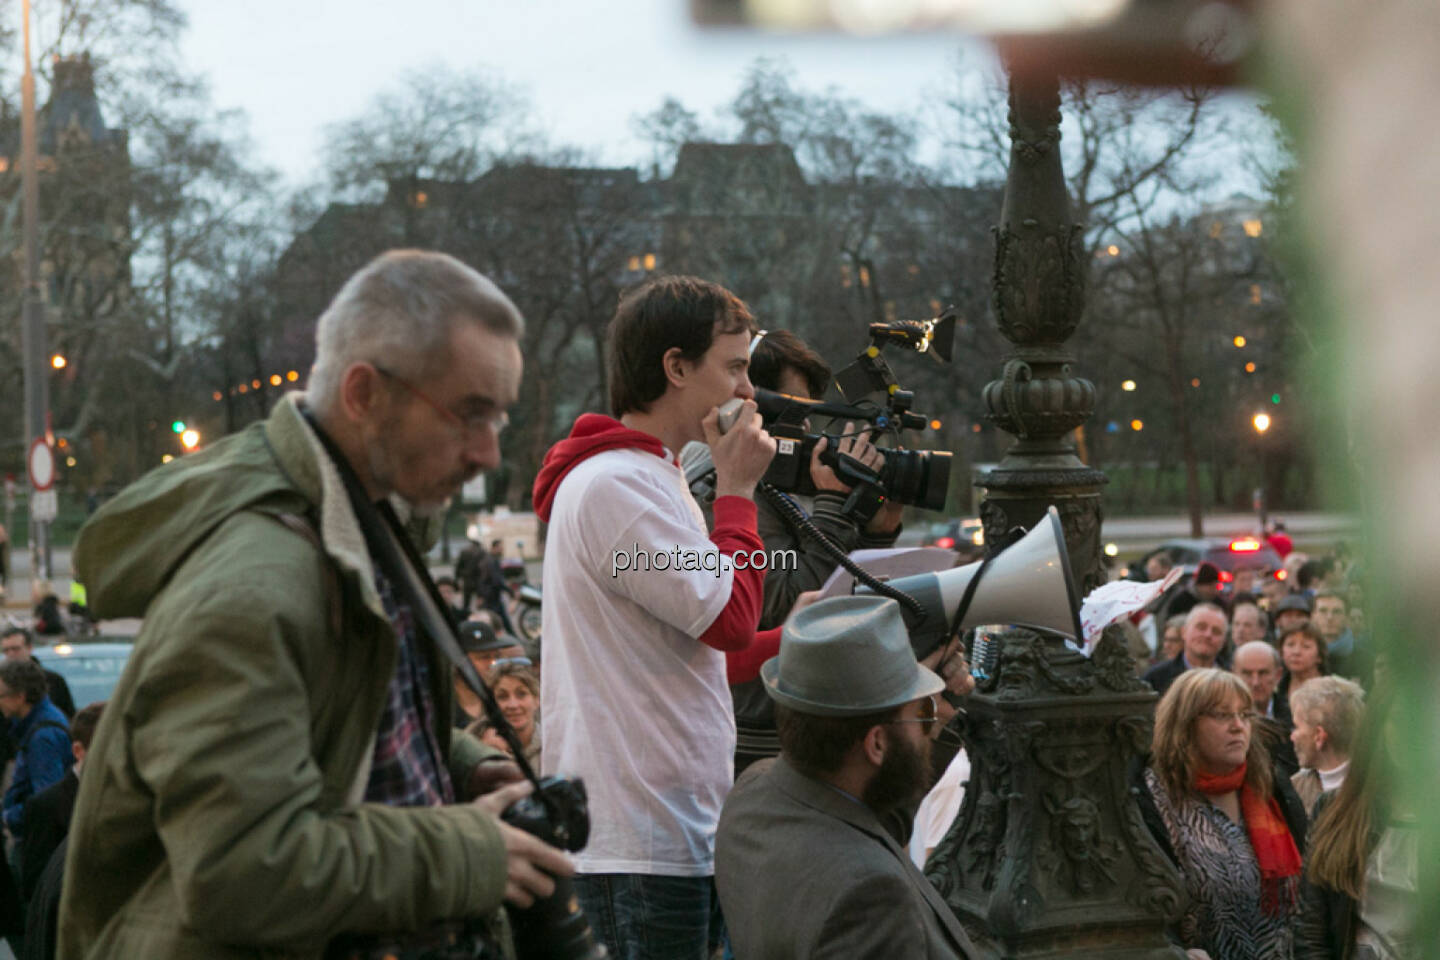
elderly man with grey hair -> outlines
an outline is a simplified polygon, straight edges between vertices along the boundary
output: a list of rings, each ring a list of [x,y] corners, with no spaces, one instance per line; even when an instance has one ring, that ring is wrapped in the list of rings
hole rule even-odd
[[[1276,769],[1288,776],[1295,773],[1299,766],[1290,738],[1292,724],[1288,700],[1275,692],[1284,672],[1283,662],[1279,652],[1272,644],[1264,641],[1250,641],[1238,647],[1233,658],[1231,671],[1243,680],[1250,691],[1256,714],[1255,732],[1261,736],[1268,747]]]
[[[1307,811],[1312,811],[1320,794],[1336,789],[1343,783],[1349,768],[1351,753],[1364,709],[1364,691],[1356,682],[1341,677],[1323,676],[1309,681],[1289,695],[1294,725],[1291,737],[1301,768],[1292,778],[1292,782]]]
[[[79,535],[74,560],[99,617],[144,617],[131,660],[99,725],[79,788],[65,876],[59,924],[61,957],[296,958],[491,954],[502,948],[493,915],[505,901],[523,906],[554,891],[551,876],[571,871],[565,855],[499,820],[497,814],[526,791],[513,783],[490,794],[493,751],[452,728],[451,672],[431,631],[444,629],[437,595],[390,502],[395,497],[419,512],[437,510],[468,479],[499,464],[498,434],[520,387],[522,317],[491,281],[449,256],[393,250],[348,280],[318,322],[316,360],[306,392],[282,397],[267,420],[144,476],[98,511]]]
[[[918,802],[929,784],[930,727],[938,721],[936,698],[946,681],[916,662],[897,603],[870,595],[825,599],[792,615],[782,629],[779,653],[760,668],[765,690],[775,703],[781,754],[748,767],[725,803],[716,838],[716,884],[737,960],[800,960],[812,957],[897,957],[951,960],[979,955],[949,908],[884,826],[887,815]]]

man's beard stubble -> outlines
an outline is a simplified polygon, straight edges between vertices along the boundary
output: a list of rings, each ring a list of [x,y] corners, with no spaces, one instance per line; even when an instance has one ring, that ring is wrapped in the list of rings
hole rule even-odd
[[[904,807],[913,808],[918,805],[928,790],[931,773],[931,739],[926,735],[919,746],[912,746],[907,736],[897,735],[889,739],[889,749],[880,767],[862,793],[861,800],[877,814],[883,814],[891,810]]]
[[[391,492],[392,499],[398,497],[408,509],[403,515],[425,518],[431,517],[443,512],[470,476],[462,474],[446,480],[443,486],[445,493],[437,499],[416,502],[397,493],[401,471],[407,468],[403,459],[396,451],[393,439],[403,427],[403,420],[397,415],[386,418],[373,441],[365,445],[371,479],[379,486]]]

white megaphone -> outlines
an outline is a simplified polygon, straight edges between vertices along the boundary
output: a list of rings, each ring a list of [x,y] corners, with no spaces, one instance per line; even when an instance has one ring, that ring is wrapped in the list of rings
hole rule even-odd
[[[906,593],[918,601],[924,613],[918,616],[902,602],[901,606],[917,657],[922,659],[951,636],[978,625],[1007,624],[1064,635],[1079,644],[1084,633],[1079,620],[1080,600],[1070,569],[1061,523],[1053,505],[1028,533],[987,560],[941,571],[888,580],[887,586]]]

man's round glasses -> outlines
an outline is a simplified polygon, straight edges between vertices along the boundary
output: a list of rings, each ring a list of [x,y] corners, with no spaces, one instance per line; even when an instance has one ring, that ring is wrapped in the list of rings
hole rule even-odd
[[[507,412],[501,411],[495,413],[462,415],[440,404],[407,380],[377,364],[372,364],[375,370],[383,376],[400,386],[413,396],[429,406],[448,422],[468,436],[475,436],[488,429],[500,434],[509,423]]]
[[[932,695],[919,701],[917,715],[913,718],[905,718],[886,721],[891,724],[908,723],[916,723],[926,726],[932,725],[938,721],[938,706],[936,696]]]

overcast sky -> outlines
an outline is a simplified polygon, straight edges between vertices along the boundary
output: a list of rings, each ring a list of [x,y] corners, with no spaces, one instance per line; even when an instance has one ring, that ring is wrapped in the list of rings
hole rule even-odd
[[[801,87],[818,90],[833,85],[881,110],[909,110],[951,81],[956,53],[964,46],[971,64],[994,63],[989,47],[954,36],[935,35],[863,40],[834,36],[781,36],[698,28],[691,24],[685,0],[363,0],[180,0],[192,20],[181,48],[189,67],[208,76],[217,106],[244,108],[261,162],[279,169],[293,183],[315,177],[324,125],[361,113],[376,93],[393,85],[403,73],[443,63],[458,70],[481,65],[528,92],[541,126],[553,141],[597,150],[605,163],[628,164],[644,161],[648,153],[632,134],[631,118],[657,106],[671,94],[707,119],[738,90],[745,69],[758,55],[783,56],[796,69]]]

